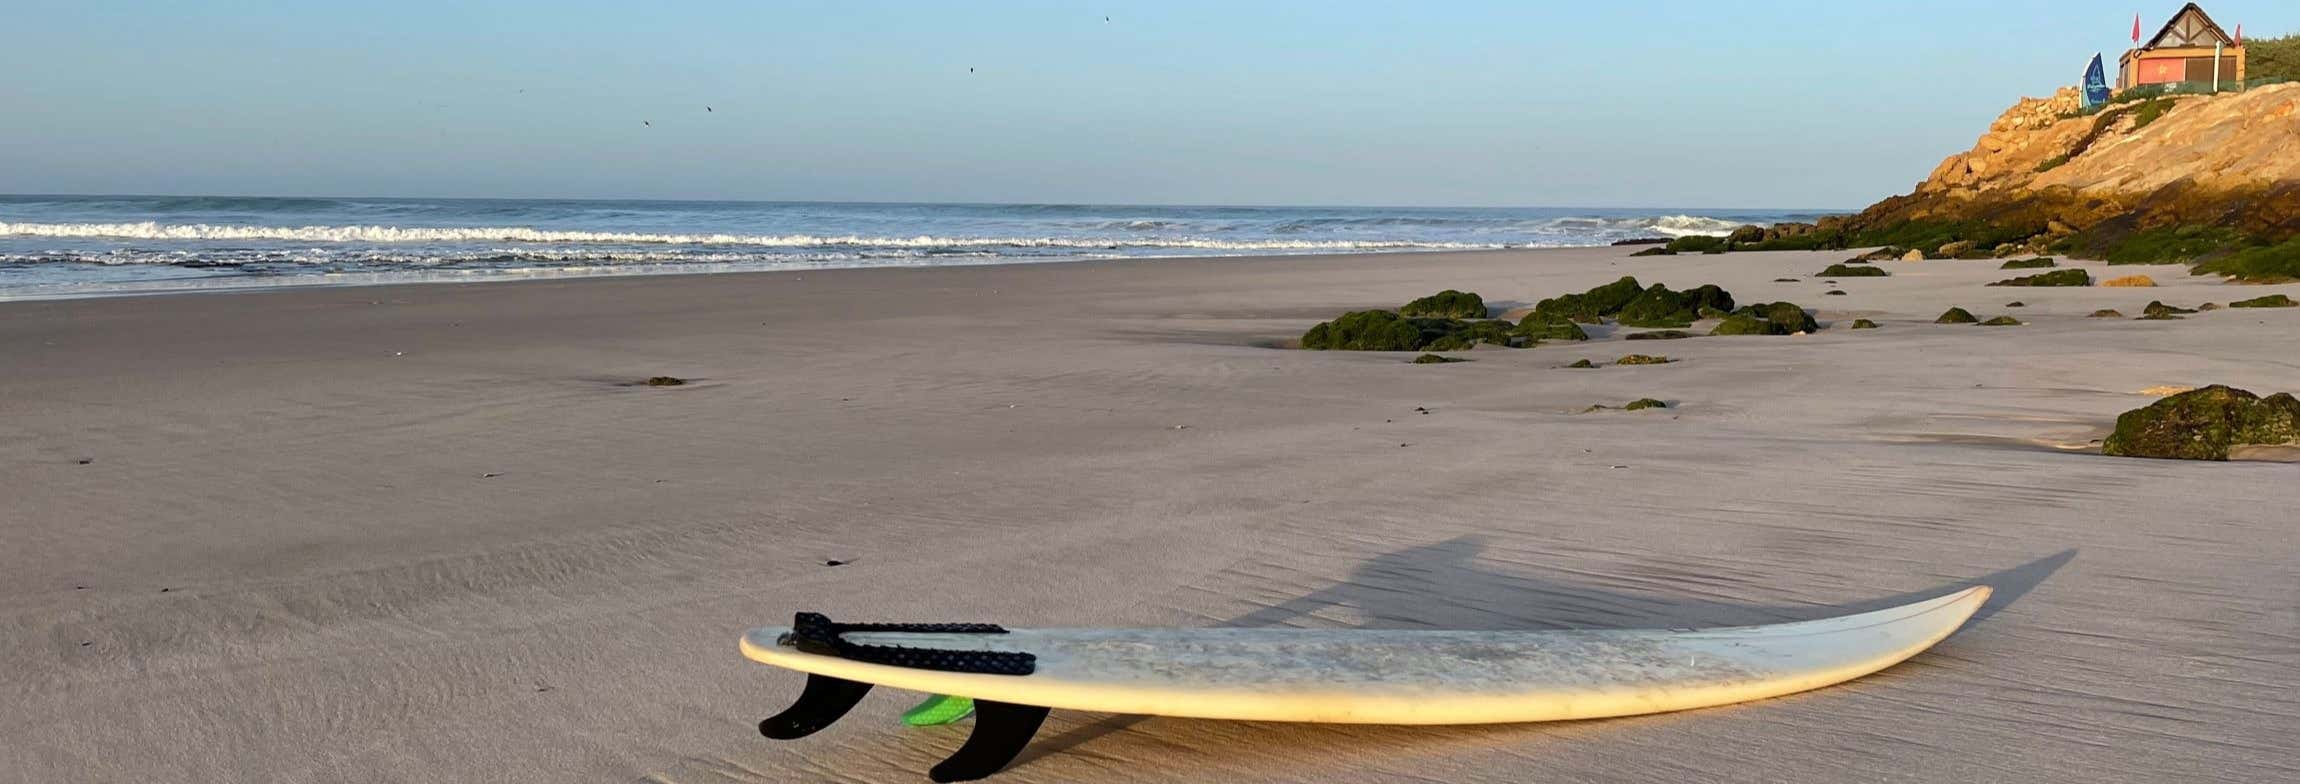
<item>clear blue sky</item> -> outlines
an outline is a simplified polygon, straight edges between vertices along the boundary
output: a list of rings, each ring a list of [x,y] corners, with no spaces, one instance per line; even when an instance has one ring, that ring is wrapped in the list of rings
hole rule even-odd
[[[923,201],[1750,207],[1853,207],[1908,188],[1946,154],[1963,149],[2012,100],[2074,82],[2092,52],[2120,52],[2136,10],[2153,32],[2180,3],[1992,2],[1144,2],[405,1],[401,2],[9,0],[0,22],[0,192],[703,198]],[[2290,0],[2215,0],[2206,11],[2254,36],[2300,29],[2300,4]]]

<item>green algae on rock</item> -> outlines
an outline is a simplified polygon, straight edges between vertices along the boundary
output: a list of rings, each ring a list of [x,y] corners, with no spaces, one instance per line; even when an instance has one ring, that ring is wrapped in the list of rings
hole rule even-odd
[[[2075,287],[2092,285],[2092,280],[2088,272],[2082,269],[2072,268],[2013,278],[1988,284],[1989,286],[2010,287]]]
[[[2280,308],[2300,306],[2299,302],[2284,294],[2273,294],[2251,299],[2231,302],[2227,307],[2236,308]]]
[[[1473,361],[1465,358],[1448,357],[1432,353],[1424,353],[1412,360],[1412,364],[1436,364],[1466,362]]]
[[[1945,324],[1964,324],[1977,323],[1978,319],[1968,311],[1960,307],[1952,307],[1936,318],[1934,323]]]
[[[1448,289],[1436,294],[1411,301],[1400,308],[1398,312],[1401,316],[1461,319],[1484,319],[1488,314],[1488,308],[1480,296],[1474,293]]]
[[[2228,460],[2231,447],[2241,445],[2300,445],[2300,400],[2285,392],[2262,398],[2248,391],[2221,385],[2213,385],[2177,394],[2120,415],[2114,432],[2104,441],[2103,455],[2206,460]]]

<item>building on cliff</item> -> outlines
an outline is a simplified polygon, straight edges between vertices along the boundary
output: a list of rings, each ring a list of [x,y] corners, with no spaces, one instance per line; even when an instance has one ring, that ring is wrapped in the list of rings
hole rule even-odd
[[[2210,89],[2244,84],[2245,58],[2241,40],[2230,36],[2195,3],[2190,2],[2174,15],[2157,33],[2121,55],[2118,82],[2118,90],[2150,85],[2190,85]]]

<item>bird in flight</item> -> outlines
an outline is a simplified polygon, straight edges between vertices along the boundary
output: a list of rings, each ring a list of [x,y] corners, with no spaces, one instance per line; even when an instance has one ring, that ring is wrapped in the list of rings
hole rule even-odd
[[[706,112],[711,114],[714,110],[710,106],[706,106]]]
[[[651,128],[651,122],[643,120],[643,125]]]

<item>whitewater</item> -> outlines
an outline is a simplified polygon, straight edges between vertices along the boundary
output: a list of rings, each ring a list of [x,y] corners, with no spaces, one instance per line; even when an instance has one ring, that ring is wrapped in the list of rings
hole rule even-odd
[[[1044,205],[105,196],[0,196],[0,299],[19,299],[281,286],[602,275],[1062,261],[1088,259],[1591,246],[1627,239],[1722,234],[1743,224],[1812,219],[1820,211],[1521,208],[1410,208]]]

